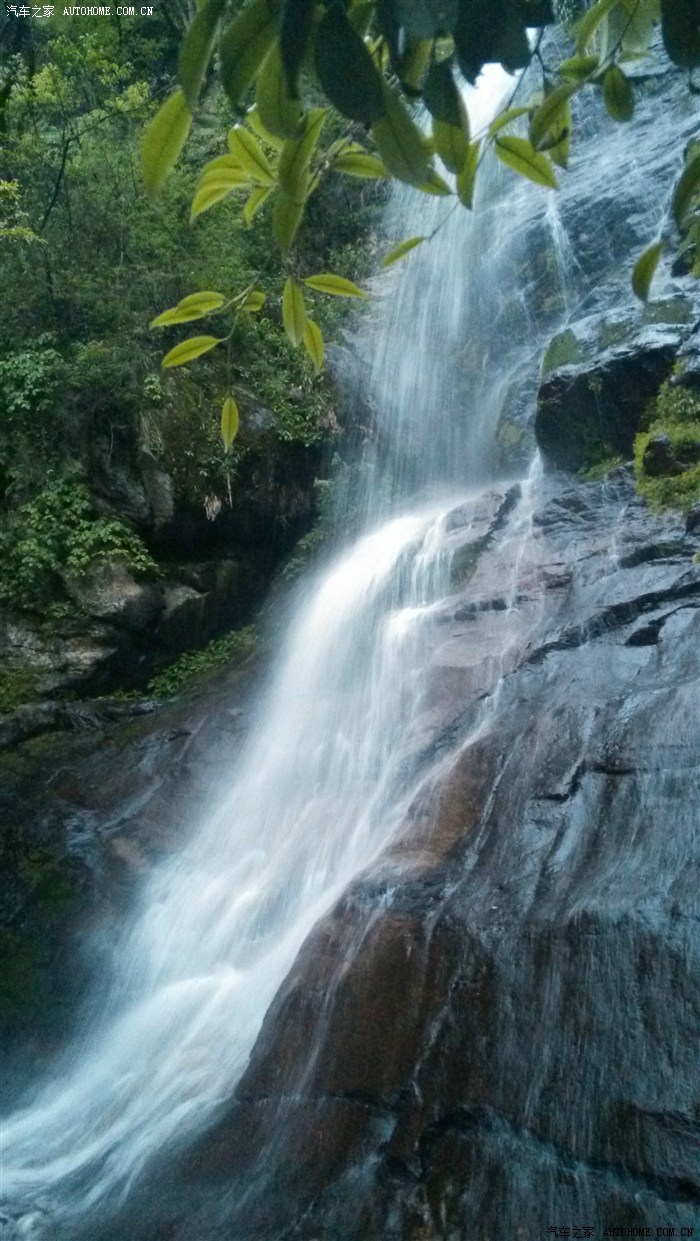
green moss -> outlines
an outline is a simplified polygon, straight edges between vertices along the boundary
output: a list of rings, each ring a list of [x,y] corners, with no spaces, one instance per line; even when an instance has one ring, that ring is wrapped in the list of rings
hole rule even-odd
[[[515,451],[520,448],[525,437],[525,432],[523,428],[517,424],[507,419],[500,423],[496,436],[497,444],[504,454],[508,454]]]
[[[631,330],[629,321],[622,321],[605,322],[601,327],[598,339],[598,344],[600,349],[610,348],[626,342],[630,338]]]
[[[83,871],[81,864],[63,853],[57,840],[36,840],[32,828],[29,832],[10,812],[4,814],[3,831],[0,840],[0,867],[3,873],[6,898],[2,905],[6,920],[0,928],[0,1023],[12,1026],[16,1022],[51,1026],[62,1002],[64,988],[55,984],[54,963],[63,928],[71,918],[78,902]],[[14,771],[22,789],[28,773],[24,754],[24,771]],[[3,755],[3,777],[8,777],[7,755]],[[17,921],[16,909],[21,911],[21,923]]]
[[[584,481],[591,482],[597,482],[601,480],[613,469],[623,463],[623,457],[619,455],[611,455],[598,462],[586,469],[580,471],[580,476]]]
[[[30,890],[39,909],[44,914],[57,914],[66,909],[72,902],[74,893],[73,884],[64,867],[57,859],[41,849],[29,849],[20,860],[18,868],[19,874]]]
[[[650,303],[645,308],[643,314],[643,322],[650,324],[662,323],[675,324],[688,324],[693,322],[695,317],[695,311],[689,300],[681,296],[677,296]]]
[[[167,697],[177,694],[194,683],[199,677],[217,667],[223,666],[234,667],[241,664],[258,649],[258,639],[255,629],[251,626],[244,628],[235,630],[211,642],[200,650],[185,653],[175,662],[152,679],[148,686],[148,692],[157,697]]]
[[[36,939],[7,928],[0,928],[0,1007],[4,1021],[11,1021],[19,1017],[29,1017],[43,1004],[45,985],[43,976],[46,964],[40,943]]]
[[[656,436],[664,435],[668,438],[673,455],[682,460],[685,452],[697,455],[700,445],[700,397],[691,391],[665,383],[649,408],[645,419],[646,429],[636,436],[634,448],[636,487],[653,509],[672,508],[686,510],[700,500],[700,462],[679,474],[649,475],[644,467],[644,455],[649,441]]]
[[[573,331],[569,328],[554,336],[547,347],[542,364],[542,374],[545,375],[562,366],[576,364],[584,360],[586,355],[585,351]]]
[[[29,667],[15,668],[0,667],[0,714],[11,712],[24,703],[31,701],[37,696],[37,688],[39,677],[38,671]]]

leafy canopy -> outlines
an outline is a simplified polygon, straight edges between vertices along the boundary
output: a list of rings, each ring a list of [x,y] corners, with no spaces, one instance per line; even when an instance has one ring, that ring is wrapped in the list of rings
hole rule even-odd
[[[152,190],[162,183],[184,146],[212,63],[216,63],[224,90],[239,119],[227,135],[228,151],[204,165],[193,199],[192,221],[230,196],[241,196],[247,222],[270,200],[270,228],[284,267],[283,319],[290,343],[305,347],[317,371],[323,365],[323,337],[307,310],[308,295],[362,297],[362,289],[329,273],[303,274],[295,249],[309,201],[323,177],[332,172],[351,177],[401,180],[428,194],[449,197],[469,210],[484,152],[489,146],[507,168],[550,190],[558,187],[558,170],[567,168],[572,131],[571,100],[584,89],[599,91],[609,115],[619,123],[629,122],[635,110],[635,86],[623,66],[646,56],[658,24],[669,60],[691,75],[700,65],[700,10],[695,0],[598,0],[589,7],[575,0],[264,0],[249,0],[241,10],[229,7],[228,0],[203,0],[181,44],[177,87],[151,122],[143,144],[143,176]],[[509,101],[485,131],[472,133],[460,81],[474,82],[486,63],[499,63],[513,75],[535,61],[541,66],[542,88],[520,107]],[[211,313],[232,315],[234,328],[220,335],[196,335],[168,351],[162,365],[177,366],[221,345],[228,348],[238,317],[259,311],[262,294],[252,286],[228,299],[213,290],[193,297],[189,310],[181,303],[156,318],[153,327],[193,321]],[[700,156],[690,157],[673,199],[677,226],[697,242]],[[645,301],[662,251],[657,241],[638,259],[632,279],[635,293]],[[551,69],[540,52],[546,27],[562,26],[571,40],[570,54]],[[237,425],[230,393],[224,400],[221,429],[228,449]],[[431,237],[412,237],[391,250],[383,264],[395,263]],[[430,115],[430,137],[417,125],[411,105],[421,101]],[[329,118],[339,116],[345,121],[340,137],[326,140]],[[440,167],[455,178],[450,185]]]

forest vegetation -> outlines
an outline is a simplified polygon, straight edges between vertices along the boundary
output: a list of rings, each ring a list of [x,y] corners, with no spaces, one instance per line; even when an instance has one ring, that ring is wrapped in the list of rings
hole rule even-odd
[[[409,237],[389,251],[376,240],[377,207],[393,179],[445,199],[445,213],[471,207],[483,154],[490,146],[505,165],[551,192],[565,171],[575,133],[572,110],[579,92],[597,92],[612,119],[624,124],[635,110],[635,87],[625,68],[644,57],[659,23],[667,57],[693,90],[700,59],[700,28],[695,6],[687,0],[599,0],[591,6],[546,0],[410,5],[394,0],[315,5],[311,0],[250,0],[245,4],[206,0],[193,13],[167,2],[142,22],[74,17],[0,18],[2,148],[0,158],[0,553],[0,604],[55,625],[76,614],[76,580],[98,565],[120,563],[142,582],[158,582],[169,554],[129,501],[128,462],[157,463],[171,480],[177,505],[214,516],[250,485],[260,462],[259,407],[273,412],[275,443],[318,453],[329,427],[337,427],[331,389],[323,373],[325,341],[342,322],[342,299],[365,297],[361,282],[377,262],[398,262],[432,237]],[[516,75],[513,96],[486,131],[473,133],[459,86],[493,60]],[[698,268],[700,153],[691,143],[673,197],[676,239],[686,271]],[[664,242],[652,239],[631,275],[636,294],[647,299]],[[9,670],[5,707],[27,694],[27,677]],[[678,501],[677,487],[652,486],[651,502]],[[697,425],[697,401],[688,395],[682,421]],[[429,137],[416,124],[416,103],[430,113]],[[695,496],[695,471],[684,480],[683,503]],[[438,170],[436,159],[455,177],[453,190]],[[650,431],[664,422],[660,405]]]

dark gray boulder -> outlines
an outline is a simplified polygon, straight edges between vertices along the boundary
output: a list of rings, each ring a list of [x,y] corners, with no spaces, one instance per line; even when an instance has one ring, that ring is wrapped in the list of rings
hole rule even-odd
[[[544,377],[539,391],[535,427],[536,439],[546,461],[552,467],[573,471],[589,468],[610,457],[631,455],[635,436],[641,426],[646,407],[671,372],[680,341],[678,329],[668,324],[643,328],[632,341],[609,348],[592,361],[561,366]]]

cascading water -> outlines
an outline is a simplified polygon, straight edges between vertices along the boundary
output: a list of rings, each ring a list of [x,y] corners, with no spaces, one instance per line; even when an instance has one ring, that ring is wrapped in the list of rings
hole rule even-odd
[[[181,853],[156,872],[143,894],[143,913],[125,938],[111,1002],[94,1019],[57,1080],[4,1126],[4,1198],[9,1236],[64,1241],[100,1235],[100,1221],[128,1196],[153,1156],[185,1143],[213,1121],[244,1069],[264,1016],[310,930],[356,876],[370,867],[403,823],[429,773],[411,768],[423,671],[436,642],[441,602],[450,590],[453,511],[465,488],[485,484],[499,471],[498,438],[502,410],[531,396],[545,339],[572,304],[560,266],[548,274],[550,294],[559,293],[555,310],[534,309],[527,281],[513,295],[513,268],[526,260],[533,226],[555,241],[551,251],[564,257],[565,239],[553,208],[547,217],[539,190],[516,182],[504,191],[503,173],[493,169],[490,196],[470,220],[458,212],[391,277],[369,333],[374,340],[362,374],[379,424],[381,465],[389,485],[363,496],[368,532],[308,588],[297,609],[254,728],[231,773],[229,794]],[[523,643],[516,584],[524,575],[535,474],[508,502],[521,508],[503,552],[512,585],[499,628],[494,621],[493,658],[502,670],[514,635]],[[430,233],[446,207],[405,192],[391,204],[392,225],[401,236]],[[487,119],[509,80],[494,70],[469,102],[475,129]]]
[[[4,1125],[3,1195],[23,1237],[72,1236],[82,1220],[98,1219],[108,1200],[123,1196],[155,1150],[205,1125],[239,1077],[268,1006],[310,928],[391,837],[411,796],[400,780],[404,732],[430,644],[432,606],[447,593],[449,562],[444,530],[448,489],[490,475],[493,413],[498,406],[484,342],[498,303],[494,270],[518,232],[509,218],[500,228],[496,258],[484,256],[490,212],[470,230],[461,213],[450,220],[447,249],[434,248],[391,288],[391,315],[380,310],[381,336],[369,383],[392,443],[390,473],[400,490],[440,492],[440,502],[413,501],[411,514],[385,518],[381,525],[371,495],[365,499],[374,527],[320,579],[300,605],[250,739],[235,765],[229,795],[184,850],[155,875],[144,894],[142,915],[124,943],[113,995],[58,1080]],[[456,369],[449,359],[471,341],[480,355],[466,418],[464,390],[449,390]],[[508,80],[501,71],[490,71],[471,101],[475,124],[488,120]],[[392,213],[405,226],[426,207],[408,193],[398,195]],[[467,268],[465,280],[454,268],[455,249]]]
[[[441,554],[440,515],[428,512],[394,519],[364,538],[328,573],[293,624],[271,688],[260,709],[260,723],[238,763],[228,798],[183,852],[155,876],[145,896],[143,915],[124,946],[119,999],[91,1034],[91,1045],[67,1079],[47,1090],[31,1108],[5,1126],[4,1192],[13,1197],[26,1189],[50,1215],[58,1185],[67,1217],[98,1209],[105,1195],[122,1193],[150,1155],[182,1130],[201,1126],[240,1074],[264,1013],[306,934],[332,901],[387,840],[395,813],[395,766],[434,599],[444,594],[446,558]]]

